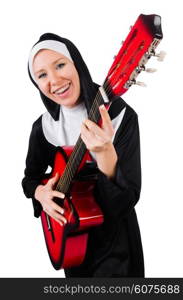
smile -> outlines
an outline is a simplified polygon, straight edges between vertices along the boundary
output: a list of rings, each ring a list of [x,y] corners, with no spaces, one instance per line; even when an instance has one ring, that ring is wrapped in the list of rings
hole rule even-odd
[[[55,95],[60,95],[66,92],[70,87],[71,83],[69,83],[67,84],[62,87],[58,89],[53,92]]]

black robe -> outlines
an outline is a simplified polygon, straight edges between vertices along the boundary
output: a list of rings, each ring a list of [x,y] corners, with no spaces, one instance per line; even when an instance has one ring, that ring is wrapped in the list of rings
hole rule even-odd
[[[138,117],[134,110],[119,97],[112,104],[109,110],[110,116],[112,120],[125,106],[126,108],[124,116],[115,136],[114,143],[118,158],[115,176],[113,180],[108,179],[98,168],[96,164],[92,166],[98,177],[94,193],[97,202],[100,206],[104,214],[104,223],[101,225],[89,230],[89,238],[86,255],[83,263],[78,267],[69,268],[65,270],[66,277],[144,277],[144,266],[143,253],[139,228],[135,210],[135,206],[138,201],[140,196],[141,184],[140,143],[139,136]],[[25,176],[22,181],[23,190],[27,198],[32,198],[34,210],[34,216],[39,217],[42,209],[41,205],[34,197],[35,188],[40,184],[46,170],[49,165],[52,167],[54,163],[54,158],[57,148],[46,140],[43,132],[41,118],[41,116],[33,125],[30,137],[28,152],[26,162]]]

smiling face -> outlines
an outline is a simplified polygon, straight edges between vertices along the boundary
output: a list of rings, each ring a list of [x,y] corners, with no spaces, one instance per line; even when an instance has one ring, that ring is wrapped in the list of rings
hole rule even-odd
[[[52,50],[44,49],[41,50],[35,55],[33,63],[33,70],[36,81],[41,92],[56,103],[70,108],[74,106],[79,102],[80,90],[80,85],[79,76],[73,62],[62,54]]]

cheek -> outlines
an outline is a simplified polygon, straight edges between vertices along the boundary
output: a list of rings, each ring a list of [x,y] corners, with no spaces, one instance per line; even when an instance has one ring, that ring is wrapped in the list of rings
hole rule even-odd
[[[79,80],[79,76],[76,69],[73,65],[69,65],[67,69],[64,70],[68,73],[66,74],[67,78],[71,79],[77,86],[80,85]]]
[[[79,94],[80,94],[80,82],[78,74],[76,74],[73,76],[73,80],[75,84],[75,86]]]
[[[77,92],[77,93],[79,97],[80,91],[80,81],[79,76],[75,68],[72,67],[74,66],[71,66],[67,68],[67,71],[65,68],[64,72],[65,70],[65,75],[64,73],[62,74],[63,76],[64,77],[72,81]]]
[[[39,86],[39,88],[44,94],[49,92],[48,84],[45,82],[43,84],[42,82]]]

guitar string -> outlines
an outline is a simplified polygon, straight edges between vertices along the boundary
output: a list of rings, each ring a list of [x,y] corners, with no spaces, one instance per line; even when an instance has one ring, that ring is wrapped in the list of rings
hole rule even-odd
[[[61,187],[68,185],[74,174],[73,174],[72,170],[73,166],[73,162],[78,154],[78,151],[80,154],[81,150],[82,149],[80,149],[84,143],[83,142],[81,138],[82,137],[79,137],[77,143],[76,142],[77,147],[70,158],[69,161],[66,166],[65,173],[64,171],[65,175],[62,177],[61,177],[58,183],[56,188],[57,190],[61,190]],[[98,102],[102,100],[104,100],[103,99],[99,90],[98,91],[94,100],[92,106],[91,110],[90,110],[88,118],[91,120],[92,119],[96,122],[96,114],[98,111],[98,116],[99,114],[98,107],[101,103]],[[103,85],[104,89],[105,87],[106,94],[107,94],[109,98],[111,93],[110,94],[111,89],[107,81],[106,79]],[[94,105],[94,109],[93,107]],[[69,173],[70,171],[70,175]],[[81,155],[80,156],[81,158]]]
[[[77,148],[75,148],[76,150],[72,153],[68,163],[67,163],[65,171],[65,175],[63,177],[61,181],[61,186],[59,183],[57,187],[58,189],[58,186],[60,190],[62,184],[62,186],[63,186],[67,184],[68,184],[71,179],[73,175],[72,169],[73,161],[74,161],[76,156],[81,152],[81,149],[80,149],[83,143],[82,139],[80,138],[82,137],[79,137],[77,143],[76,142]],[[94,115],[94,111],[90,110],[91,112],[88,117],[89,117],[89,120],[91,115],[92,117],[92,112]],[[97,97],[99,96],[97,96],[94,101],[93,103],[96,103],[99,98]],[[70,171],[70,176],[69,174]],[[70,166],[71,164],[71,168]]]
[[[66,175],[69,171],[71,175],[68,180],[70,180],[73,175],[73,171],[72,170],[74,167],[73,161],[74,161],[76,156],[79,154],[79,157],[81,161],[82,159],[83,152],[85,149],[81,147],[83,146],[84,148],[84,144],[81,138],[81,136],[80,136],[77,143],[76,142],[76,147],[69,160],[68,164],[66,168]],[[95,121],[95,119],[93,116],[93,121]],[[67,177],[65,175],[65,177],[67,181]],[[96,100],[95,102],[97,102]],[[64,185],[64,182],[63,183]]]
[[[86,154],[81,154],[82,146],[84,147],[85,145],[80,136],[79,137],[76,143],[76,147],[71,155],[67,164],[64,172],[60,178],[57,185],[57,189],[61,190],[64,189],[64,185],[67,186],[72,179],[74,174],[73,171],[74,166],[73,162],[79,153],[80,161],[81,163],[82,159],[82,155]],[[97,120],[98,118],[95,113],[99,114],[98,107],[100,105],[98,101],[101,99],[103,99],[101,94],[99,90],[98,90],[95,98],[92,104],[91,110],[90,110],[88,118],[91,119],[92,116],[94,121],[96,116]],[[117,79],[116,80],[116,75],[114,79],[113,76],[113,72],[115,72],[116,68],[113,68],[112,71],[112,79],[110,79],[110,86],[108,83],[107,76],[104,82],[103,87],[109,98],[111,93],[112,95],[112,90],[111,86],[115,86],[118,81],[119,83],[119,75]],[[119,74],[122,75],[120,70]],[[116,65],[117,67],[117,63],[116,61]]]
[[[112,92],[111,86],[113,86],[114,87],[119,79],[120,78],[116,78],[117,76],[114,78],[110,79],[110,85],[108,84],[107,77],[106,78],[103,85],[104,88],[109,97]],[[73,159],[74,161],[76,154],[77,156],[79,151],[80,153],[80,149],[83,143],[83,142],[80,137],[78,143],[77,141],[77,146],[76,150],[71,157],[71,159],[69,159],[70,164],[73,163]],[[68,165],[66,168],[66,171],[69,172],[69,171],[71,172],[71,176],[68,175],[69,176],[67,180],[67,173],[66,173],[65,177],[66,183],[71,179],[73,175],[72,170],[72,166],[71,168],[69,164]],[[98,107],[95,107],[95,105],[93,110],[93,104],[90,113],[91,117],[93,113],[94,116],[96,112],[97,109],[98,111]],[[98,105],[98,101],[96,100],[100,99],[101,95],[101,94],[98,95],[99,90],[93,103],[97,102]],[[115,70],[115,68],[113,68],[113,71],[112,74]],[[64,184],[64,180],[62,184],[63,186]],[[121,74],[121,70],[119,73]]]
[[[66,186],[67,185],[68,186],[70,181],[72,180],[73,175],[72,168],[74,168],[74,166],[72,166],[75,159],[75,158],[81,150],[82,144],[84,147],[84,144],[81,138],[82,137],[79,137],[76,144],[77,146],[71,156],[68,163],[67,162],[66,168],[64,173],[64,177],[61,177],[58,183],[57,188],[59,188],[61,190],[64,185]],[[95,115],[97,112],[99,115],[98,107],[101,103],[99,105],[98,100],[103,99],[101,94],[99,90],[98,91],[92,105],[88,118],[91,119],[90,117]],[[111,86],[113,86],[114,87],[119,80],[119,78],[116,78],[117,76],[115,78],[111,79],[110,80],[110,86],[106,76],[103,86],[103,87],[109,98],[112,93],[112,89]],[[112,74],[115,70],[115,68],[114,68]],[[121,76],[121,70],[119,73],[120,73]],[[93,104],[98,104],[98,106],[96,105]],[[69,174],[70,171],[70,176]],[[94,105],[94,109],[93,107]]]
[[[75,158],[78,154],[79,151],[80,153],[80,148],[82,147],[83,143],[82,138],[81,140],[80,136],[76,144],[77,146],[76,150],[74,151],[72,156],[70,158],[65,171],[66,171],[65,178],[66,183],[71,179],[73,175],[72,170],[72,164],[75,159]],[[95,105],[93,110],[93,104],[89,114],[91,113],[91,115],[95,116],[95,114],[98,110],[98,107],[95,107]],[[95,103],[99,104],[97,100],[99,100],[102,94],[98,95],[98,91],[93,103]],[[106,93],[108,93],[107,89],[111,87],[109,86],[107,86],[108,82],[106,76],[103,87],[105,88],[105,85],[106,83]],[[111,85],[114,87],[119,79],[118,77],[114,85],[114,82],[116,78],[112,79],[114,80],[110,80]],[[116,68],[114,68],[112,69],[112,73],[114,72]],[[118,60],[118,68],[119,66],[119,58]],[[109,93],[110,92],[113,90],[109,89]],[[69,175],[69,170],[71,175],[70,177]],[[69,164],[69,162],[71,164],[71,168]],[[117,66],[117,62],[116,61],[116,65],[115,67]],[[120,75],[122,75],[121,72],[120,70]],[[64,185],[64,180],[62,184]],[[68,171],[68,176],[67,174]],[[124,73],[123,71],[122,73]],[[95,100],[96,98],[96,102]],[[120,60],[121,62],[121,59]],[[124,69],[123,70],[124,72]],[[109,94],[110,96],[110,93]]]
[[[73,167],[73,162],[79,153],[80,160],[82,161],[82,153],[81,155],[82,145],[84,148],[84,144],[81,138],[81,136],[79,136],[73,151],[70,157],[63,174],[62,175],[58,181],[56,189],[61,190],[64,185],[66,186],[72,178],[74,174],[72,170],[73,170],[74,166]],[[99,113],[98,108],[99,105],[98,100],[103,99],[101,94],[99,90],[98,90],[95,98],[92,104],[92,106],[90,110],[88,118],[91,119],[95,120],[96,113],[100,114]],[[109,98],[110,96],[111,93],[112,95],[112,90],[110,85],[108,83],[107,76],[104,82],[103,87]],[[112,80],[110,78],[110,83],[112,86],[114,81],[115,81],[115,77],[114,80]],[[113,73],[114,72],[116,68],[113,67],[112,72]],[[116,64],[117,68],[118,66],[117,65],[117,61]],[[98,105],[98,106],[96,105],[97,103]],[[97,117],[96,117],[97,119],[99,118]],[[84,149],[83,149],[84,151],[86,150]],[[83,156],[85,154],[84,152]],[[94,109],[93,107],[94,105]]]
[[[67,183],[72,178],[73,174],[72,169],[73,161],[78,154],[81,150],[82,149],[80,149],[83,143],[83,140],[82,142],[81,138],[80,136],[76,144],[77,146],[76,150],[75,151],[70,158],[65,170],[66,172],[65,176],[62,178],[62,186],[63,185]],[[89,113],[89,119],[91,119],[91,115],[93,120],[94,118],[95,110],[97,109],[91,109]],[[98,92],[97,93],[97,94],[92,105],[93,108],[94,103],[98,103],[98,101],[100,98]],[[68,177],[67,175],[67,172],[70,172],[68,171],[70,171],[71,175],[70,177],[69,174],[70,173],[68,173]],[[63,180],[64,179],[65,177],[65,180]],[[71,168],[70,166],[71,164]]]
[[[56,189],[62,191],[60,190],[64,190],[64,185],[66,186],[67,184],[67,187],[70,181],[71,181],[74,174],[73,174],[72,170],[73,166],[73,162],[75,159],[75,158],[81,150],[82,145],[84,144],[81,138],[82,137],[79,137],[77,143],[76,142],[77,147],[76,149],[71,156],[68,163],[67,162],[66,168],[64,172],[64,176],[61,176],[61,177],[57,185]],[[99,90],[98,91],[92,105],[92,107],[90,111],[89,114],[89,118],[93,115],[94,117],[97,111],[99,115],[98,108],[99,105],[98,100],[103,99]],[[112,93],[111,85],[108,84],[107,77],[104,82],[103,86],[105,89],[106,93],[108,96],[109,98]],[[113,80],[111,80],[110,84],[114,84],[115,79]],[[94,105],[95,102],[95,105],[97,102],[98,106]],[[69,173],[70,171],[70,175]],[[93,107],[94,106],[94,109]]]
[[[57,188],[61,189],[61,186],[65,186],[63,185],[69,183],[69,180],[72,178],[73,174],[72,169],[73,161],[80,151],[80,149],[83,143],[83,142],[80,137],[79,140],[76,144],[78,144],[76,150],[70,158],[65,171],[66,171],[66,173],[64,177],[62,179],[62,184],[60,179],[58,186],[57,184]],[[94,104],[95,103],[99,104],[98,101],[98,100],[103,99],[100,93],[98,94],[99,91],[98,91],[93,103],[92,108]],[[94,106],[94,110],[93,108],[90,110],[89,117],[93,114],[95,117],[95,113],[98,111],[98,107]],[[70,171],[71,176],[67,175],[67,171],[68,172]],[[94,116],[93,119],[95,119]],[[107,82],[106,85],[107,87]],[[70,166],[71,164],[71,168]],[[106,90],[107,92],[107,89]],[[98,113],[99,115],[99,112]]]
[[[77,143],[75,144],[78,144],[76,150],[70,158],[65,170],[64,177],[61,177],[57,185],[57,189],[61,190],[65,189],[62,187],[67,184],[68,185],[70,180],[72,179],[73,175],[72,169],[73,161],[78,154],[81,150],[80,147],[81,149],[82,144],[84,144],[81,138],[79,138]],[[92,108],[95,102],[99,105],[98,100],[103,99],[98,91],[93,103]],[[94,110],[93,107],[90,111],[89,116],[93,114],[95,117],[95,114],[97,111],[99,115],[98,107],[94,106]],[[106,86],[110,87],[107,82],[106,80],[105,82],[104,82]],[[106,88],[106,92],[110,95],[110,93],[108,93],[109,88]],[[71,164],[71,168],[70,166]],[[69,173],[70,171],[70,175]],[[110,89],[111,91],[111,88]]]
[[[80,153],[80,149],[83,143],[82,138],[81,140],[80,136],[76,144],[77,146],[76,150],[72,153],[68,163],[67,162],[66,168],[64,173],[65,175],[61,177],[57,185],[57,189],[58,187],[59,189],[65,184],[70,181],[73,175],[72,170],[72,165],[71,167],[69,166],[73,164],[73,162],[78,154],[79,151]],[[89,118],[90,120],[90,116],[94,115],[95,117],[95,114],[98,110],[98,106],[94,106],[94,109],[93,106],[95,102],[95,104],[97,103],[98,105],[98,100],[102,97],[100,91],[98,91],[96,96],[93,102],[92,107],[89,113]],[[104,82],[103,87],[105,89],[106,95],[107,93],[109,98],[111,93],[112,95],[112,90],[110,85],[108,84],[107,77],[106,78]],[[110,80],[111,85],[113,85],[116,78],[112,79],[114,80]],[[69,170],[71,174],[71,176],[69,176],[69,175]],[[68,176],[67,174],[68,172]],[[62,184],[61,182],[62,180]]]

